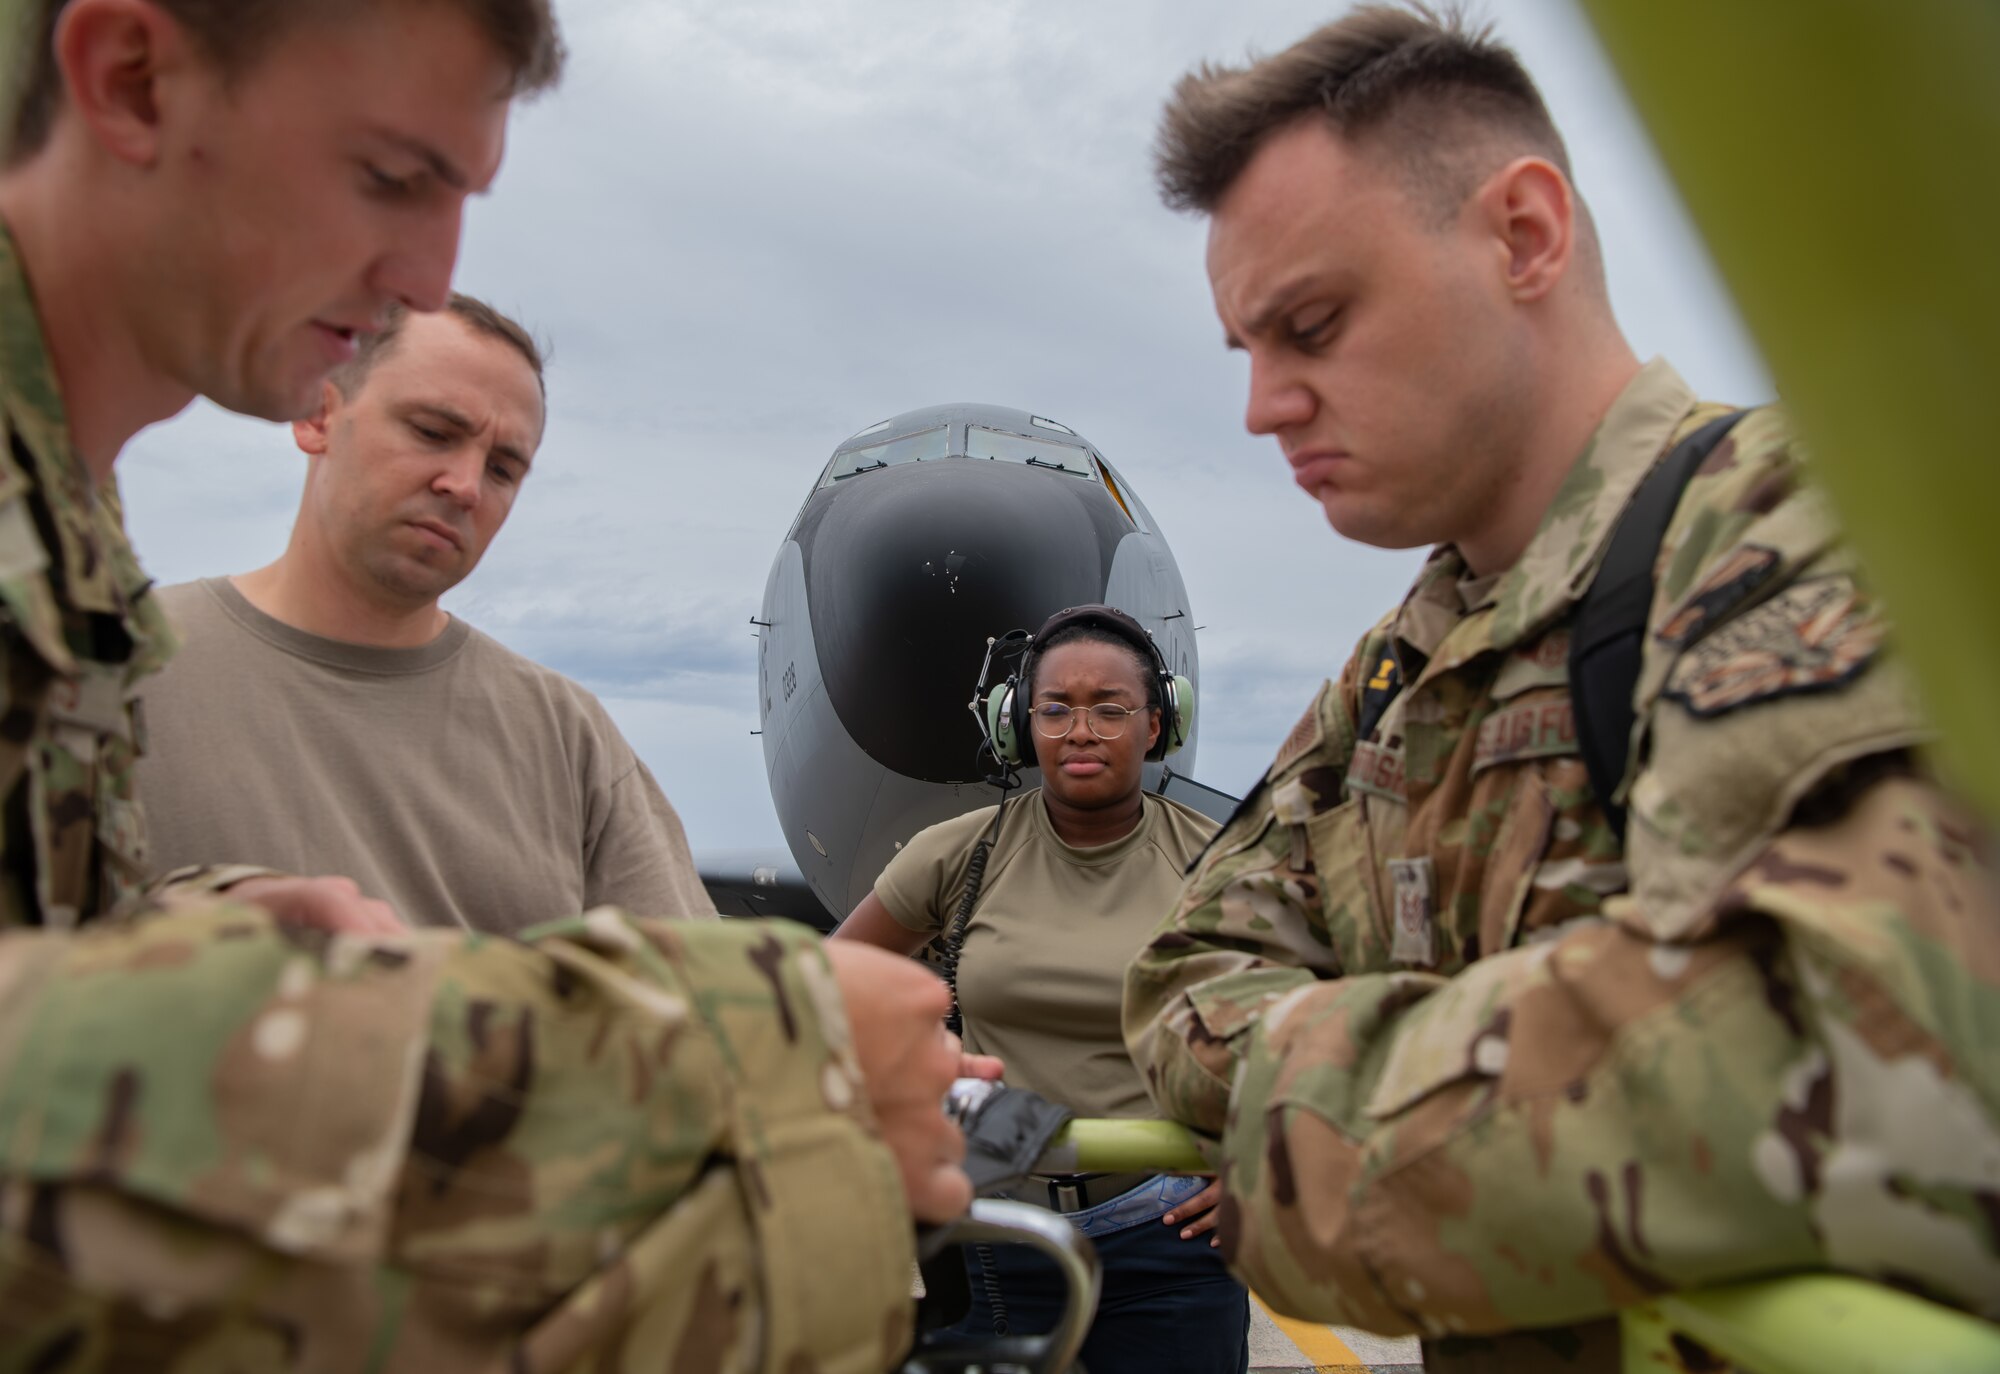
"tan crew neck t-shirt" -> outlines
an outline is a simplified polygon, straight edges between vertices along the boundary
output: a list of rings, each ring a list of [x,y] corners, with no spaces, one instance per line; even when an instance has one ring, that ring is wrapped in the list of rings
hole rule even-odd
[[[1057,838],[1038,788],[1010,801],[963,944],[957,980],[967,1049],[1003,1058],[1007,1080],[1090,1117],[1148,1118],[1157,1114],[1125,1047],[1120,1025],[1124,970],[1161,923],[1180,894],[1183,872],[1218,828],[1208,817],[1166,799],[1146,793],[1140,822],[1129,835],[1106,846],[1076,849]],[[993,810],[983,809],[921,831],[888,863],[874,891],[895,920],[912,930],[936,933],[956,913],[972,849],[991,829]]]
[[[699,881],[678,816],[593,694],[565,677],[515,653],[456,617],[432,643],[406,650],[360,646],[305,633],[257,610],[226,578],[162,588],[158,594],[185,645],[141,693],[148,741],[137,779],[150,830],[149,864],[156,872],[196,863],[244,862],[296,873],[349,875],[366,895],[387,900],[408,923],[505,933],[609,903],[646,916],[715,916],[715,907]]]

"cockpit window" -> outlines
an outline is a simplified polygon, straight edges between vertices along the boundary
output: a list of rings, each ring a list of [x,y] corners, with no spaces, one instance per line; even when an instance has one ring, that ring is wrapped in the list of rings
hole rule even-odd
[[[1095,480],[1087,451],[1081,447],[1051,439],[1027,437],[977,426],[968,426],[966,452],[968,457],[1011,461],[1062,472],[1088,480]]]
[[[830,465],[826,482],[831,483],[892,465],[943,458],[949,454],[948,427],[942,425],[869,446],[838,453]]]

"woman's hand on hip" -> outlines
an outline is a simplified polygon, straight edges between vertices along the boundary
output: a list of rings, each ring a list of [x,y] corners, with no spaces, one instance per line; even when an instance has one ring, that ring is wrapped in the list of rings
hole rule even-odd
[[[1180,1239],[1190,1240],[1214,1230],[1219,1219],[1216,1209],[1222,1197],[1222,1181],[1218,1178],[1212,1180],[1198,1193],[1176,1206],[1162,1217],[1162,1224],[1187,1223],[1180,1232]],[[1211,1247],[1219,1246],[1219,1237],[1211,1237],[1209,1243]]]

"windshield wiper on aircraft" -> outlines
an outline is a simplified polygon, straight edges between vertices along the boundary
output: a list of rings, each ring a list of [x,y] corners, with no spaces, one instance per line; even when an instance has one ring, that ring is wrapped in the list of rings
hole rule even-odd
[[[836,474],[832,480],[837,482],[852,476],[880,469],[888,466],[887,460],[877,460],[877,461],[859,466],[848,472]]]
[[[1071,468],[1060,460],[1045,460],[1037,456],[1029,456],[1025,461],[1027,466],[1037,466],[1078,475],[1082,475],[1079,469]]]

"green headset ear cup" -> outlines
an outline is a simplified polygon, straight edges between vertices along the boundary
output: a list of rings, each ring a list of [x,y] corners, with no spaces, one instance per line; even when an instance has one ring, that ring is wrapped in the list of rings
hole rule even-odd
[[[1187,676],[1177,674],[1172,676],[1171,689],[1174,709],[1167,713],[1165,746],[1159,757],[1165,757],[1179,751],[1193,732],[1195,722],[1196,696],[1192,682]]]
[[[985,718],[994,750],[1000,761],[1007,765],[1017,767],[1022,763],[1020,744],[1011,708],[1014,684],[1010,681],[996,686],[989,691],[985,703]]]

